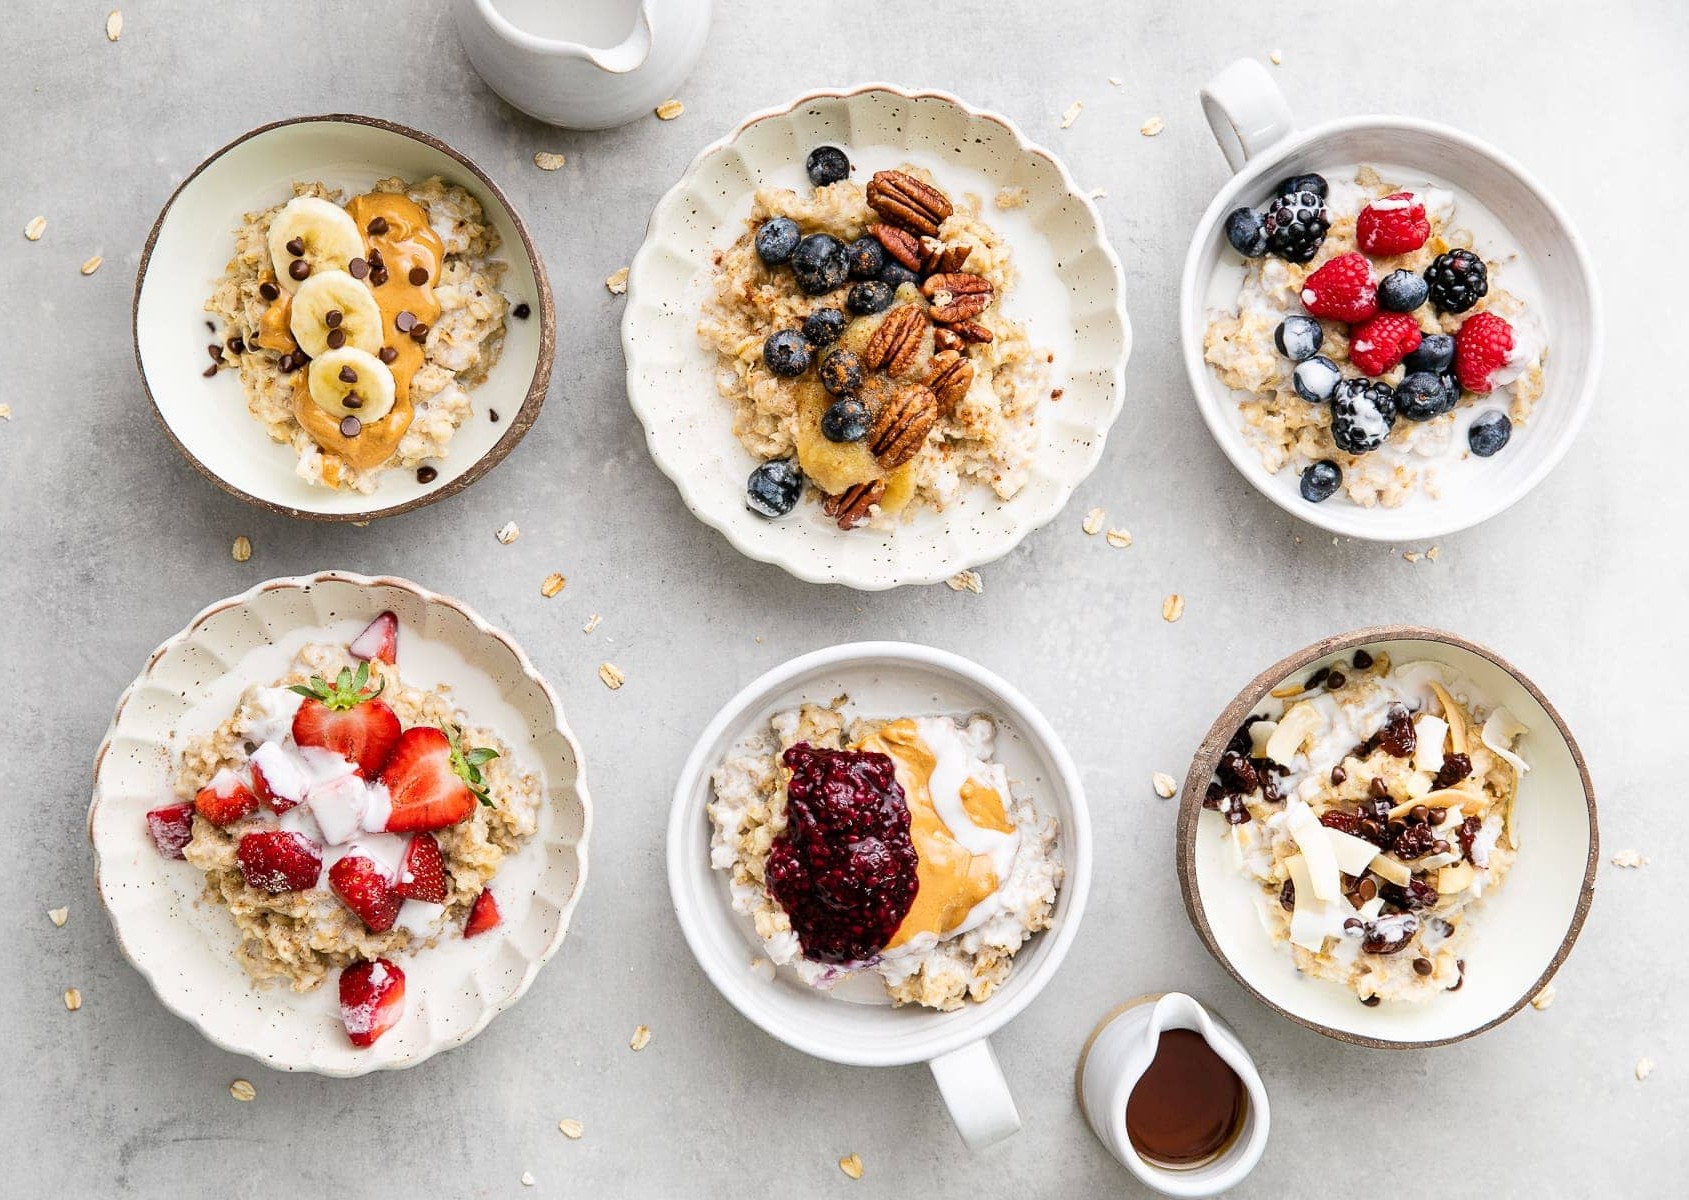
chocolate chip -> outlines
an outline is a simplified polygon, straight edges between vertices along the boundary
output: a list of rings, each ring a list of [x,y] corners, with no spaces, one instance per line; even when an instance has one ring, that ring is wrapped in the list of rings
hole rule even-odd
[[[1362,904],[1370,901],[1375,898],[1378,892],[1378,885],[1372,878],[1365,878],[1357,885],[1356,894]]]
[[[340,423],[339,430],[343,437],[354,438],[361,434],[362,422],[356,416],[347,415]]]
[[[337,309],[331,309],[324,316],[324,323],[331,329],[335,329],[340,327],[343,321],[343,313]]]
[[[287,242],[285,246],[288,253],[297,257],[303,255],[305,251],[305,245],[300,237],[295,237]]]
[[[361,408],[364,402],[362,398],[353,393],[343,397],[342,403],[345,408],[356,410]]]
[[[531,307],[527,302],[523,302],[516,305],[511,311],[514,318],[524,320],[528,319],[531,314]]]
[[[207,348],[209,355],[213,362],[220,363],[223,361],[223,346],[217,343],[210,343]]]
[[[326,343],[332,349],[340,349],[346,344],[347,336],[343,329],[331,328],[326,336]]]
[[[389,222],[383,217],[378,215],[370,220],[366,227],[369,234],[373,236],[378,236],[387,232],[389,228]]]
[[[303,259],[296,259],[289,265],[288,272],[291,278],[297,281],[301,281],[307,278],[311,273],[311,264]]]
[[[1346,685],[1346,677],[1340,672],[1335,670],[1330,672],[1326,680],[1325,685],[1328,690],[1340,690]]]
[[[277,284],[269,281],[264,281],[259,286],[259,294],[262,299],[273,302],[280,297],[280,290]]]
[[[1447,854],[1450,850],[1450,844],[1444,839],[1438,839],[1432,843],[1431,850],[1433,854]]]
[[[1428,820],[1430,811],[1428,807],[1422,804],[1419,804],[1412,807],[1408,814],[1409,819],[1416,823],[1423,823]]]
[[[1377,844],[1385,836],[1385,828],[1377,821],[1369,818],[1362,821],[1360,825],[1360,832],[1362,837]]]
[[[1347,778],[1347,772],[1343,766],[1339,765],[1333,767],[1330,773],[1330,781],[1333,786],[1338,786],[1345,782]]]
[[[416,266],[411,268],[408,274],[409,281],[412,285],[421,286],[429,282],[430,273],[426,267]]]
[[[1441,825],[1447,820],[1447,809],[1443,807],[1430,808],[1428,815],[1429,822],[1434,825]]]
[[[1361,1003],[1367,1007],[1377,1007],[1381,1002],[1381,997],[1377,995],[1371,995],[1361,999]]]
[[[370,273],[370,263],[365,259],[358,256],[349,261],[347,270],[355,279],[362,280]]]
[[[373,286],[383,286],[388,280],[389,276],[387,271],[383,268],[373,268],[368,281]]]
[[[208,378],[213,377],[218,373],[219,368],[217,364],[213,363],[202,372],[203,376]]]
[[[429,465],[425,465],[418,468],[416,475],[417,481],[422,484],[427,484],[432,482],[437,478],[438,474],[437,469]]]
[[[1329,667],[1322,667],[1316,671],[1310,676],[1305,685],[1306,689],[1310,690],[1321,686],[1329,676],[1331,672]]]
[[[244,353],[246,348],[243,340],[239,335],[229,338],[226,344],[226,348],[231,352],[237,354]]]
[[[391,364],[397,359],[398,353],[395,348],[387,346],[383,346],[378,353],[378,357],[384,364]]]
[[[1365,649],[1357,650],[1353,656],[1353,665],[1356,670],[1366,670],[1372,667],[1374,663],[1374,659]]]
[[[1369,783],[1369,794],[1376,799],[1385,799],[1389,798],[1389,792],[1388,787],[1381,778],[1376,777]]]
[[[385,269],[384,256],[379,248],[373,248],[370,253],[369,258],[370,264],[373,269]]]
[[[411,338],[416,342],[421,343],[425,341],[429,331],[429,326],[425,323],[419,322],[412,327],[410,331]]]
[[[417,317],[408,310],[400,310],[394,318],[395,328],[400,332],[408,333],[417,323]]]
[[[358,376],[355,370],[349,365],[342,367],[338,373],[338,378],[341,382],[350,383],[354,383],[358,381]]]
[[[1431,975],[1433,971],[1433,964],[1426,958],[1420,957],[1413,960],[1412,967],[1416,974],[1423,977]]]
[[[489,408],[488,413],[491,424],[500,422],[500,416],[497,410]]]

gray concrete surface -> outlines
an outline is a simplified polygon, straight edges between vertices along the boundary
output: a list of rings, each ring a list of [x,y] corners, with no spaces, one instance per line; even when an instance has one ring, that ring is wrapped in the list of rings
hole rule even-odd
[[[1070,1091],[1074,1057],[1096,1018],[1126,996],[1183,987],[1218,1009],[1254,1050],[1276,1103],[1273,1141],[1243,1195],[1472,1194],[1563,1196],[1682,1194],[1689,1043],[1681,1018],[1685,693],[1666,682],[1685,656],[1688,408],[1672,367],[1689,314],[1680,267],[1689,166],[1671,143],[1689,120],[1689,13],[1671,0],[1588,5],[1507,0],[1451,8],[1347,2],[1312,24],[1280,4],[1103,1],[768,5],[725,0],[680,119],[587,136],[544,129],[495,101],[467,66],[441,3],[241,5],[132,0],[118,45],[103,36],[108,0],[7,0],[0,18],[0,404],[0,657],[5,669],[0,790],[10,836],[0,883],[0,1193],[21,1196],[1078,1196],[1143,1194],[1081,1125]],[[649,459],[623,396],[618,304],[600,282],[638,246],[649,207],[705,141],[802,88],[871,77],[940,86],[1009,113],[1109,197],[1101,205],[1127,270],[1137,341],[1123,414],[1100,468],[1063,517],[986,572],[982,597],[929,588],[873,597],[805,585],[745,559],[691,517]],[[597,812],[591,881],[568,941],[527,998],[470,1045],[410,1072],[346,1081],[276,1075],[214,1048],[162,1008],[119,952],[93,890],[84,826],[89,761],[116,697],[154,647],[203,605],[267,577],[333,566],[403,574],[466,598],[520,638],[559,689],[590,757]],[[1387,546],[1331,541],[1261,501],[1224,460],[1196,416],[1176,353],[1176,275],[1191,225],[1226,174],[1195,101],[1201,80],[1234,57],[1278,48],[1281,82],[1306,120],[1380,108],[1457,123],[1509,149],[1541,175],[1589,236],[1611,307],[1608,363],[1598,411],[1564,465],[1523,504],[1415,565]],[[1056,982],[996,1043],[1026,1118],[1022,1135],[980,1156],[961,1148],[924,1069],[850,1070],[810,1060],[762,1035],[719,999],[688,954],[670,913],[660,838],[672,781],[696,732],[741,682],[798,651],[861,636],[917,639],[970,654],[1021,684],[1069,739],[1090,787],[1100,859],[1088,920]],[[1558,1001],[1452,1050],[1380,1054],[1326,1041],[1253,1004],[1210,959],[1185,921],[1172,873],[1173,806],[1150,791],[1151,771],[1180,772],[1215,711],[1261,665],[1329,631],[1390,619],[1437,623],[1498,647],[1535,676],[1580,735],[1601,793],[1606,850],[1640,847],[1653,862],[1637,872],[1602,865],[1592,918],[1560,978]],[[322,527],[265,516],[207,486],[173,451],[151,417],[130,359],[128,303],[143,236],[174,184],[215,146],[268,119],[333,109],[374,113],[432,130],[477,157],[523,209],[549,256],[562,319],[556,376],[542,421],[506,463],[457,500],[370,528]],[[1078,518],[1099,504],[1137,537],[1126,552],[1081,535]],[[546,603],[536,585],[553,568],[569,575],[566,595]],[[629,675],[614,695],[594,675],[608,656]],[[1186,595],[1184,620],[1162,623],[1161,596]],[[540,148],[569,154],[555,175],[531,166]],[[864,31],[864,7],[910,33]],[[851,1151],[867,1164],[854,1184],[834,1164]],[[256,1103],[228,1099],[234,1077],[256,1083]],[[38,212],[51,222],[39,243],[19,235]],[[491,535],[512,518],[524,536],[507,548]],[[626,1048],[637,1023],[654,1030],[643,1054]],[[565,1115],[586,1123],[578,1143],[557,1134]],[[1134,131],[1156,113],[1168,127],[1153,141]],[[256,547],[246,564],[228,554],[240,533]],[[1075,98],[1087,108],[1068,131],[1058,117]]]

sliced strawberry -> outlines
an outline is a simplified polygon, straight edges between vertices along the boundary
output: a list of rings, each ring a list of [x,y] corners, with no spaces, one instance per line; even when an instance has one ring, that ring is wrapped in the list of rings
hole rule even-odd
[[[473,810],[477,798],[455,764],[463,760],[444,731],[430,726],[416,726],[404,731],[381,779],[390,793],[391,809],[386,828],[390,832],[415,832],[446,828],[467,818]]]
[[[378,661],[395,666],[397,657],[398,618],[390,610],[377,616],[349,645],[348,650],[353,658],[365,661]]]
[[[250,760],[253,789],[261,801],[278,814],[284,813],[303,801],[307,786],[306,775],[276,742],[264,742],[253,754]]]
[[[402,897],[442,905],[447,898],[447,883],[443,858],[436,840],[431,834],[424,832],[416,835],[408,846],[395,889]]]
[[[185,847],[193,837],[192,821],[195,810],[195,803],[185,802],[154,809],[145,814],[149,831],[160,854],[168,859],[183,859]]]
[[[358,1047],[368,1047],[401,1019],[404,1009],[405,980],[403,971],[395,964],[383,959],[356,962],[342,971],[339,982],[339,995],[342,1017],[351,1042]]]
[[[248,816],[259,808],[259,800],[247,783],[232,771],[226,768],[219,770],[210,782],[197,793],[194,804],[196,811],[214,824],[224,826]]]
[[[243,835],[237,846],[236,859],[248,886],[274,894],[306,890],[316,886],[321,871],[321,854],[316,844],[299,833],[283,830],[264,830]]]
[[[332,751],[353,763],[358,774],[367,779],[376,777],[387,763],[400,736],[400,722],[390,707],[378,699],[382,687],[369,691],[369,663],[363,662],[355,673],[344,667],[333,684],[315,675],[308,684],[291,688],[305,698],[292,720],[292,733],[297,745]]]
[[[1304,280],[1301,298],[1308,312],[1317,317],[1358,324],[1378,312],[1377,289],[1370,264],[1362,254],[1351,252],[1329,260]]]
[[[463,937],[472,937],[492,929],[500,923],[501,917],[496,900],[490,890],[483,890],[475,899],[465,925]]]
[[[371,932],[380,933],[392,928],[403,899],[394,889],[386,874],[370,859],[359,855],[347,855],[336,862],[329,869],[329,880],[332,887],[349,909],[359,916]]]

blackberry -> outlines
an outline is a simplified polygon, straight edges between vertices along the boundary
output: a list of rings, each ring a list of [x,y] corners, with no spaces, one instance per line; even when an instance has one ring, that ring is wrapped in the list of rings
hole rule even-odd
[[[1512,424],[1508,416],[1500,410],[1490,410],[1475,418],[1468,428],[1468,443],[1473,454],[1487,458],[1499,452],[1510,440]]]
[[[1428,421],[1451,410],[1459,399],[1458,390],[1450,391],[1442,376],[1427,370],[1408,374],[1397,386],[1395,396],[1398,415],[1413,421]]]
[[[1438,311],[1448,313],[1460,313],[1466,311],[1487,294],[1487,269],[1481,258],[1466,249],[1455,249],[1440,255],[1425,269],[1424,278],[1427,284],[1431,301]]]
[[[844,312],[836,308],[822,308],[811,313],[803,322],[802,329],[803,336],[813,344],[819,346],[832,344],[843,334],[850,321]]]
[[[1342,484],[1342,469],[1332,460],[1322,460],[1312,464],[1304,470],[1300,482],[1300,493],[1304,499],[1312,503],[1320,503],[1331,497]]]
[[[1252,208],[1240,207],[1228,215],[1225,224],[1225,234],[1232,247],[1246,257],[1260,257],[1267,252],[1266,231],[1262,216]]]
[[[828,144],[815,148],[807,157],[806,170],[811,182],[818,187],[842,181],[850,175],[851,167],[848,157],[842,149]]]
[[[804,486],[804,475],[790,460],[773,460],[759,465],[750,475],[747,484],[746,506],[758,514],[771,519],[787,515],[797,504]]]
[[[1290,315],[1285,318],[1275,330],[1274,338],[1275,344],[1280,353],[1295,362],[1302,362],[1311,358],[1319,352],[1323,342],[1323,329],[1317,320],[1306,316]]]
[[[1316,192],[1303,190],[1278,196],[1271,202],[1264,219],[1268,248],[1271,252],[1288,261],[1302,263],[1310,261],[1318,252],[1329,229],[1329,218],[1322,199]]]
[[[1282,195],[1305,191],[1313,193],[1323,200],[1328,197],[1328,184],[1324,177],[1314,173],[1308,173],[1287,178],[1280,182],[1276,193]]]
[[[1428,285],[1422,277],[1406,269],[1399,269],[1389,273],[1378,285],[1378,303],[1383,310],[1407,313],[1415,311],[1425,303],[1428,295]]]
[[[1351,454],[1364,454],[1380,447],[1388,436],[1397,416],[1393,390],[1382,382],[1357,378],[1340,381],[1333,394],[1332,437],[1339,449]]]
[[[1453,362],[1455,350],[1455,341],[1452,335],[1437,333],[1423,335],[1420,345],[1406,355],[1403,361],[1404,368],[1410,372],[1427,372],[1440,373],[1447,370]]]
[[[813,349],[807,339],[797,330],[782,330],[770,335],[765,341],[763,348],[763,358],[765,363],[774,374],[789,378],[801,375],[809,368],[813,359]]]
[[[1341,380],[1340,368],[1329,358],[1319,354],[1298,364],[1292,374],[1293,386],[1299,396],[1311,404],[1323,403],[1329,400]]]

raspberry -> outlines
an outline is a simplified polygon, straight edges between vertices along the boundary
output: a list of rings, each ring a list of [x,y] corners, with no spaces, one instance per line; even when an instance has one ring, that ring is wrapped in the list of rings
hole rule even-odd
[[[1491,374],[1505,364],[1514,344],[1513,329],[1506,320],[1491,312],[1480,312],[1465,321],[1457,332],[1454,370],[1464,390],[1483,395],[1492,392]]]
[[[1329,260],[1304,282],[1301,298],[1308,311],[1318,317],[1358,324],[1377,313],[1377,289],[1369,263],[1363,255],[1353,252]]]
[[[1421,343],[1422,335],[1415,319],[1407,313],[1381,312],[1351,330],[1350,361],[1368,376],[1380,376],[1398,364]]]
[[[1411,252],[1423,246],[1430,236],[1430,225],[1423,205],[1409,192],[1400,192],[1369,204],[1357,215],[1356,228],[1357,245],[1367,254],[1378,257],[1392,256]]]

